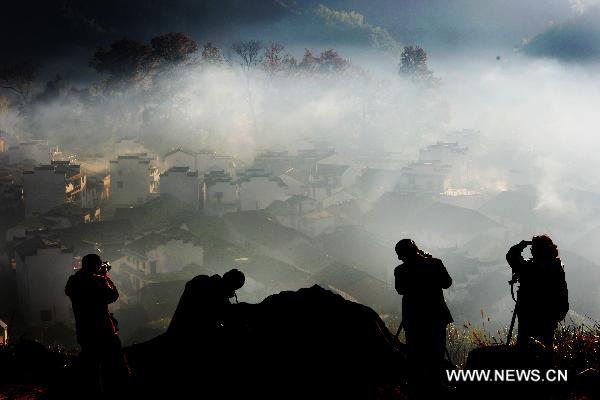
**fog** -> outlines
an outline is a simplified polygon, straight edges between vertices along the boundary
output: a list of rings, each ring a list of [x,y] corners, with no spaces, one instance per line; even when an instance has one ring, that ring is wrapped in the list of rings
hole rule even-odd
[[[482,197],[477,206],[464,207],[498,226],[464,234],[436,226],[425,232],[417,222],[405,223],[394,219],[395,209],[387,207],[387,192],[394,191],[397,181],[383,180],[361,205],[363,214],[355,224],[369,234],[373,242],[361,242],[362,231],[346,239],[345,246],[366,245],[374,255],[370,260],[357,261],[339,249],[321,249],[385,282],[394,263],[393,244],[404,236],[412,236],[437,257],[448,257],[449,271],[460,276],[448,297],[458,321],[476,318],[482,308],[500,324],[507,323],[511,310],[506,283],[510,275],[503,258],[508,246],[539,233],[550,233],[565,251],[563,260],[575,294],[572,309],[580,316],[600,317],[593,285],[600,281],[596,259],[600,254],[592,244],[600,223],[600,186],[596,177],[600,164],[596,149],[600,148],[598,105],[600,101],[600,73],[595,63],[564,63],[551,59],[535,58],[506,47],[456,52],[430,51],[428,61],[436,82],[431,85],[412,81],[398,73],[398,53],[346,45],[338,49],[340,56],[352,64],[342,72],[277,71],[271,74],[260,67],[245,69],[229,51],[228,61],[218,66],[197,63],[170,68],[119,91],[105,90],[101,75],[94,82],[74,83],[65,78],[52,87],[39,84],[37,97],[26,110],[11,109],[0,116],[0,127],[14,142],[31,138],[45,138],[79,160],[114,157],[114,140],[125,137],[139,137],[150,150],[161,156],[177,146],[192,150],[211,149],[238,159],[240,168],[252,165],[255,156],[265,150],[283,150],[293,154],[310,143],[324,144],[347,157],[370,156],[363,166],[386,153],[400,153],[406,162],[419,159],[419,149],[431,144],[456,140],[468,148],[468,175],[462,177],[462,189],[474,190]],[[504,191],[531,194],[534,203],[523,218],[512,221],[480,207]],[[302,58],[301,43],[292,43],[288,49],[297,60]],[[474,240],[495,241],[498,247],[485,251]],[[474,132],[465,144],[454,133],[467,129]],[[268,288],[258,297],[249,293],[245,299],[256,301],[270,293]],[[312,48],[315,56],[327,48]],[[494,293],[481,289],[492,284]],[[512,203],[503,204],[510,210]]]
[[[400,77],[390,55],[369,53],[369,60],[361,60],[361,49],[353,49],[340,55],[350,60],[354,67],[340,74],[278,73],[272,76],[260,69],[245,72],[232,59],[232,66],[187,68],[157,77],[152,88],[130,88],[122,93],[108,94],[66,84],[61,90],[34,103],[32,112],[25,117],[14,110],[2,116],[0,128],[19,137],[44,137],[68,151],[81,151],[85,154],[103,153],[112,138],[138,136],[151,144],[158,143],[158,153],[180,146],[194,149],[211,148],[250,162],[258,150],[292,148],[297,141],[318,140],[351,151],[366,146],[375,151],[402,152],[416,160],[420,147],[445,138],[453,130],[472,129],[479,132],[478,142],[472,150],[472,178],[476,185],[491,189],[508,186],[508,170],[523,170],[538,190],[538,209],[551,211],[559,215],[578,211],[565,195],[571,188],[593,191],[600,190],[595,174],[600,162],[594,155],[598,145],[597,106],[600,78],[596,64],[582,66],[512,54],[499,60],[489,56],[468,55],[457,59],[431,57],[430,66],[441,82],[434,88],[420,87]],[[378,63],[383,65],[377,70],[361,67]]]

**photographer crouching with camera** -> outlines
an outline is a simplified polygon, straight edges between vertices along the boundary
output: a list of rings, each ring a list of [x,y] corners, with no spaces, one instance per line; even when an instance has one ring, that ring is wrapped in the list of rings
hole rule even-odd
[[[113,397],[121,392],[128,376],[128,368],[124,358],[118,333],[117,322],[109,311],[108,305],[115,302],[119,296],[118,290],[108,275],[110,264],[102,261],[97,254],[88,254],[82,258],[81,269],[71,276],[66,284],[65,293],[71,300],[76,323],[77,340],[81,348],[80,359],[83,375],[82,389],[89,393]]]

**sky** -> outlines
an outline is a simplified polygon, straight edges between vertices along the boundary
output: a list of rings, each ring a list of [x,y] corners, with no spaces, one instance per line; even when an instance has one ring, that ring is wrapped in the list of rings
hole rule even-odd
[[[382,28],[401,44],[418,44],[428,49],[431,55],[496,48],[505,52],[535,38],[531,52],[538,56],[548,56],[561,59],[583,58],[582,53],[590,49],[587,58],[600,57],[600,48],[589,44],[589,36],[598,35],[596,0],[452,0],[225,0],[164,0],[148,1],[140,0],[91,2],[80,0],[6,1],[0,20],[0,49],[4,59],[31,59],[53,73],[74,76],[90,76],[88,61],[96,47],[123,38],[146,40],[163,32],[182,31],[202,43],[210,40],[225,47],[234,41],[251,37],[264,40],[279,40],[287,46],[341,46],[358,44],[370,33],[369,28]],[[359,13],[364,17],[363,26],[349,21],[335,21],[339,28],[331,29],[331,22],[315,11],[321,4],[332,10]],[[576,46],[568,46],[574,40]],[[566,47],[583,49],[577,51]]]

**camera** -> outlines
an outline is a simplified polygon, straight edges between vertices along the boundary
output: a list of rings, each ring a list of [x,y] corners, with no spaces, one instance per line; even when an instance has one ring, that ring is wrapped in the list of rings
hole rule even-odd
[[[110,271],[111,267],[110,263],[107,261],[103,261],[99,269],[99,274],[101,275],[105,275]]]

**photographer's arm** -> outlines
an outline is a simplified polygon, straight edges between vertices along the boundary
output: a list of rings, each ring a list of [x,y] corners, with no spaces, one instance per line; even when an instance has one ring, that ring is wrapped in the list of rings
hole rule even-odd
[[[119,298],[119,294],[117,289],[111,279],[107,276],[98,276],[97,281],[96,289],[97,293],[96,294],[97,298],[102,299],[102,302],[109,304],[114,303]]]
[[[510,248],[506,255],[506,259],[509,265],[514,273],[520,273],[522,269],[526,264],[526,260],[523,258],[522,253],[525,248],[529,245],[529,242],[524,240]]]

